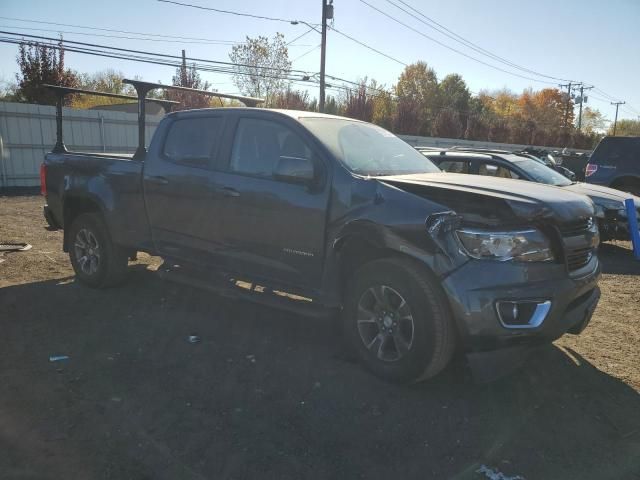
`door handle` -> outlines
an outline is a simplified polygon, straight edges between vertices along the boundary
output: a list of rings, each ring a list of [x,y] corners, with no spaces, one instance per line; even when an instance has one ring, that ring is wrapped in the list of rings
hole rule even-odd
[[[228,197],[239,197],[240,193],[236,190],[230,187],[223,187],[219,189],[219,191],[223,196]]]
[[[169,181],[168,179],[162,176],[147,176],[146,175],[145,180],[150,183],[162,185],[166,185],[170,182]]]

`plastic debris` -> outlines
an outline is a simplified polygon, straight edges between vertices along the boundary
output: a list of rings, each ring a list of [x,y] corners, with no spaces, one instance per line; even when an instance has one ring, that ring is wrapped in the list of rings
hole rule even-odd
[[[188,338],[188,342],[192,344],[196,344],[201,342],[201,338],[197,335],[189,335]]]
[[[246,355],[246,359],[250,361],[251,363],[255,363],[256,362],[255,355]]]
[[[480,474],[484,474],[487,479],[492,480],[525,480],[525,478],[519,475],[509,476],[499,471],[497,468],[495,469],[490,468],[483,464],[476,472],[476,473]]]
[[[57,362],[67,360],[71,357],[64,355],[58,355],[56,356],[50,356],[49,359],[50,362]]]
[[[6,242],[2,241],[4,242],[0,242],[0,251],[6,252],[25,251],[29,250],[33,247],[30,244],[24,243]]]

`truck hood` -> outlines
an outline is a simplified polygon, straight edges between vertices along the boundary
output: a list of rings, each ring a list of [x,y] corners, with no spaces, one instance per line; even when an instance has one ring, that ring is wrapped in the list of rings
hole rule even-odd
[[[375,177],[378,181],[437,202],[448,207],[472,221],[480,221],[493,220],[497,224],[510,220],[516,222],[524,220],[551,219],[558,223],[574,222],[595,215],[593,204],[588,197],[562,188],[524,181],[483,176],[441,172],[433,173]]]
[[[617,210],[623,208],[625,199],[633,198],[635,202],[636,208],[640,208],[640,198],[633,195],[633,194],[607,187],[593,184],[581,183],[582,182],[569,185],[563,188],[569,191],[589,196],[595,204],[602,207],[606,210],[609,209],[613,209]]]

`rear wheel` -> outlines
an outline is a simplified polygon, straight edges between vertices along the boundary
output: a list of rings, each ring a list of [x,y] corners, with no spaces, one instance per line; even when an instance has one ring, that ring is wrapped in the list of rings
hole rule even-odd
[[[382,259],[367,264],[359,269],[352,279],[345,303],[344,322],[347,336],[363,364],[375,374],[387,380],[402,383],[412,383],[432,377],[445,368],[453,355],[455,343],[455,331],[446,300],[439,286],[424,272],[410,260],[400,259]]]
[[[125,278],[128,261],[127,251],[112,242],[106,226],[100,216],[96,214],[81,214],[73,221],[69,235],[69,256],[77,278],[83,283],[94,288],[99,288],[113,286],[122,282]]]

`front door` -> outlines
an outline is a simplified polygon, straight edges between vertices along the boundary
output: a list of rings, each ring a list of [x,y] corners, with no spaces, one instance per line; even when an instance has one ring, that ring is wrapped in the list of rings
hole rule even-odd
[[[269,286],[282,285],[294,287],[290,291],[309,291],[320,285],[324,252],[326,216],[329,192],[326,167],[312,145],[310,134],[295,122],[275,119],[273,114],[266,116],[258,112],[239,115],[232,142],[220,179],[225,205],[221,228],[226,263],[229,269],[251,276],[256,281],[263,279]],[[311,186],[279,180],[274,173],[282,157],[312,161],[317,179],[324,176],[324,180]]]

